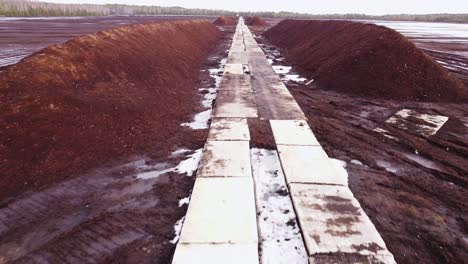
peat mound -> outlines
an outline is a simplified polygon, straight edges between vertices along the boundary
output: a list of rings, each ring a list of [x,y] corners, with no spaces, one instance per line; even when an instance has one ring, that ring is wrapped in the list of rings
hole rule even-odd
[[[1,159],[0,200],[28,188],[42,185],[107,162],[125,154],[136,154],[146,151],[151,147],[165,148],[157,144],[172,138],[180,128],[180,123],[189,121],[195,109],[198,91],[193,88],[201,65],[208,53],[221,40],[222,34],[213,24],[203,20],[194,20],[125,26],[75,38],[62,44],[49,46],[24,59],[19,63],[0,72],[0,120],[0,155]]]
[[[213,24],[223,26],[237,25],[237,17],[233,16],[220,16],[222,17],[218,17],[213,23]]]
[[[284,20],[264,33],[265,37],[275,45],[286,50],[286,58],[294,64],[323,88],[360,95],[390,99],[428,101],[468,101],[468,88],[462,82],[427,55],[420,50],[409,40],[398,32],[382,26],[346,21],[326,21]]]
[[[267,25],[266,21],[262,18],[258,16],[247,16],[249,17],[245,17],[245,24],[249,26],[265,26]]]

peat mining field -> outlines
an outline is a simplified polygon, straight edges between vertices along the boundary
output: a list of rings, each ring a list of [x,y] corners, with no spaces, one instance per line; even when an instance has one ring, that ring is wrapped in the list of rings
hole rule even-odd
[[[349,187],[373,222],[398,263],[414,263],[415,258],[421,263],[462,263],[468,258],[466,244],[466,228],[468,213],[465,202],[468,197],[468,103],[466,79],[468,74],[465,70],[456,70],[439,61],[437,54],[442,53],[445,58],[457,56],[464,66],[468,61],[464,53],[468,47],[465,39],[456,43],[459,52],[439,47],[451,47],[453,43],[438,35],[431,35],[430,30],[426,31],[423,40],[415,40],[417,46],[423,49],[424,54],[409,40],[395,32],[381,27],[349,22],[325,21],[283,21],[273,28],[256,31],[256,38],[275,70],[281,77],[307,117],[309,125],[329,156],[342,161],[349,174]],[[407,61],[408,57],[418,58],[416,66]],[[425,84],[423,89],[417,83],[422,73],[420,82]],[[390,47],[397,47],[405,52],[395,51]],[[429,28],[441,25],[427,23]],[[369,37],[358,40],[361,34]],[[457,32],[458,24],[452,29]]]
[[[62,43],[74,37],[85,34],[93,33],[97,31],[109,29],[125,25],[132,24],[150,23],[166,21],[183,20],[192,19],[190,20],[203,19],[213,21],[215,17],[185,16],[107,16],[105,17],[44,17],[20,18],[0,17],[0,69],[5,66],[14,64],[18,62],[23,58],[49,45]]]
[[[171,261],[193,184],[202,149],[207,137],[212,104],[219,85],[233,32],[232,27],[217,27],[205,20],[189,20],[124,26],[74,38],[61,45],[53,45],[39,51],[16,64],[3,68],[0,74],[1,121],[6,125],[1,128],[0,154],[2,158],[0,182],[0,263],[167,263]],[[116,26],[106,18],[102,22],[110,27]],[[21,21],[33,27],[36,21]],[[128,23],[127,18],[119,18],[120,23]]]

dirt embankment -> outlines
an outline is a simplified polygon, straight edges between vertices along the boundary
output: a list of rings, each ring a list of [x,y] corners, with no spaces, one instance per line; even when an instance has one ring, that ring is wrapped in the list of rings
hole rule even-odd
[[[212,23],[216,25],[223,26],[236,25],[238,20],[237,17],[233,16],[222,16],[218,18]]]
[[[274,44],[286,50],[286,58],[298,65],[304,75],[314,79],[321,86],[327,89],[361,95],[392,99],[431,101],[468,101],[468,87],[416,47],[412,42],[394,30],[381,26],[345,21],[316,21],[284,20],[263,34]]]
[[[126,26],[76,38],[61,45],[51,46],[38,52],[0,73],[0,120],[2,124],[0,131],[0,154],[1,158],[0,200],[23,190],[43,185],[112,160],[123,155],[138,154],[145,151],[165,152],[156,144],[163,141],[177,142],[176,135],[181,128],[180,123],[190,121],[195,108],[196,90],[192,87],[198,75],[198,67],[210,50],[219,40],[222,34],[212,23],[200,20]]]
[[[250,17],[245,17],[245,24],[249,26],[265,26],[267,25],[266,21],[262,18],[258,16],[252,16],[254,17],[248,16]]]

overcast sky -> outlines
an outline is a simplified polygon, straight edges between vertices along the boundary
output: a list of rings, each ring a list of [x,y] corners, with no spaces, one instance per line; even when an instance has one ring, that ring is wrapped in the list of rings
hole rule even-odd
[[[92,3],[96,4],[113,3],[139,5],[181,6],[191,8],[198,8],[221,9],[240,11],[287,11],[320,14],[345,13],[361,13],[377,15],[386,14],[396,14],[405,13],[416,14],[439,13],[468,13],[468,0],[271,0],[267,1],[249,0],[230,0],[226,1],[202,0],[137,0],[133,1],[123,0],[41,0],[48,2],[71,3]]]

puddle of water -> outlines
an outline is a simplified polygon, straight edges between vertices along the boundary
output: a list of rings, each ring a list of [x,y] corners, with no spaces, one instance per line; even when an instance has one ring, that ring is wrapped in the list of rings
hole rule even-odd
[[[372,130],[375,132],[380,133],[384,135],[386,137],[394,140],[399,141],[397,137],[392,136],[390,132],[384,129],[378,127]]]
[[[398,171],[398,169],[392,166],[392,164],[386,161],[377,161],[377,165],[383,167],[386,171],[394,173],[397,173]]]
[[[417,155],[411,154],[404,154],[405,157],[415,162],[424,167],[435,170],[442,171],[435,163],[423,157]]]
[[[364,166],[362,165],[364,165],[361,161],[357,160],[354,160],[354,159],[349,162],[356,165]]]

